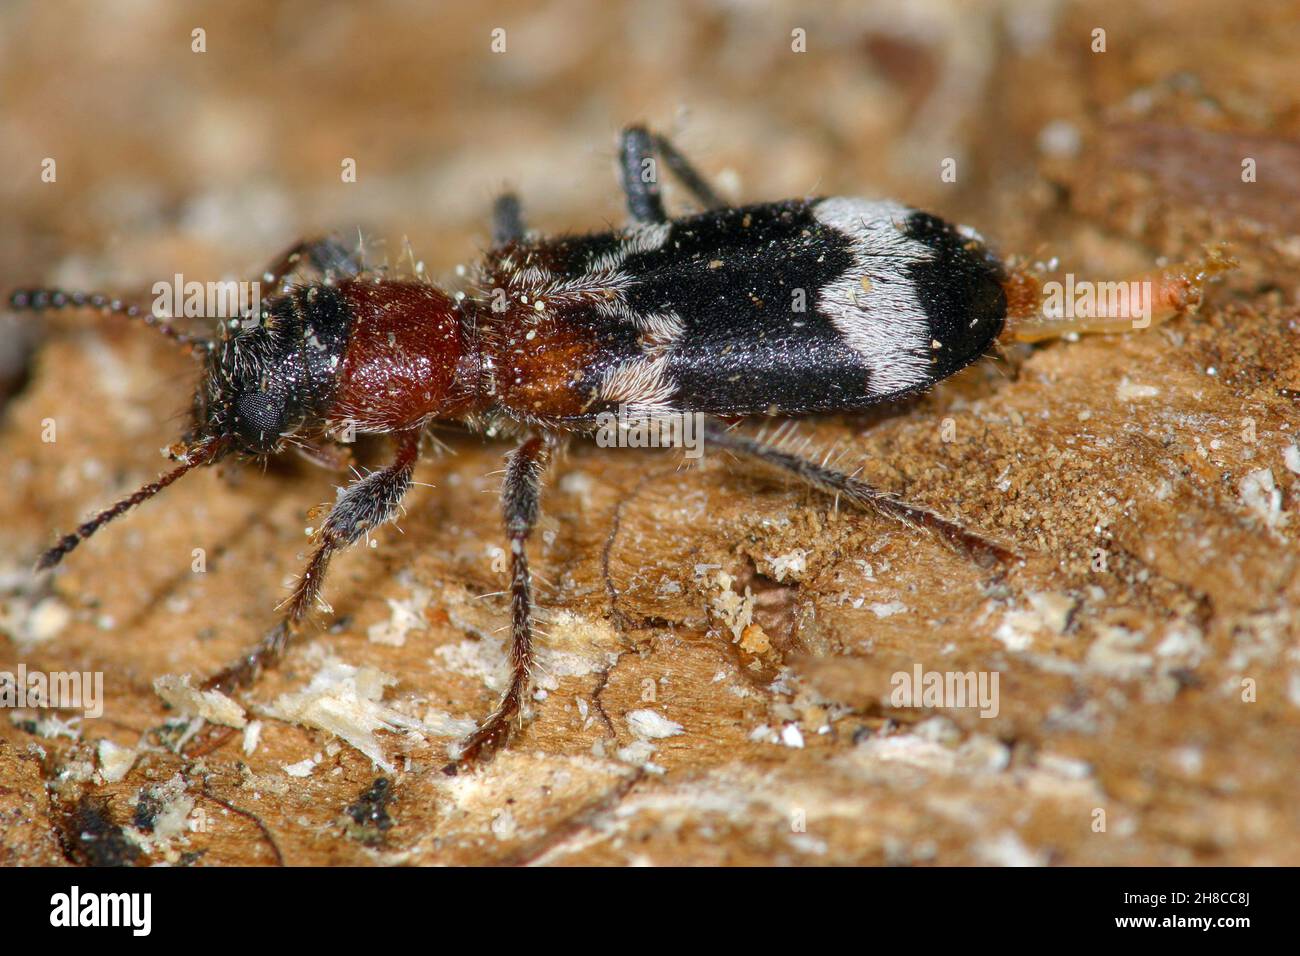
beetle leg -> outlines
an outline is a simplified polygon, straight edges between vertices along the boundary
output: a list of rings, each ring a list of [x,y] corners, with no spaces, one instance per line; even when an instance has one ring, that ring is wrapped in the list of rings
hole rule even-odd
[[[708,423],[704,440],[741,456],[787,473],[828,494],[839,496],[864,509],[890,517],[909,526],[926,529],[985,568],[1018,560],[1015,553],[928,510],[904,503],[855,477],[787,452],[769,443],[728,430],[719,423]]]
[[[620,165],[621,179],[629,214],[635,223],[661,223],[667,221],[654,156],[654,141],[647,129],[641,126],[633,126],[623,130],[620,139]]]
[[[492,248],[498,248],[512,242],[522,240],[527,232],[523,219],[520,200],[514,192],[506,192],[497,197],[492,207]]]
[[[727,205],[706,180],[667,138],[638,125],[625,128],[620,136],[620,170],[629,213],[636,223],[658,223],[667,221],[667,215],[664,209],[655,157],[656,153],[676,178],[696,199],[704,209],[715,209]]]
[[[321,237],[296,243],[270,264],[260,278],[272,290],[278,290],[284,279],[292,273],[305,266],[310,267],[327,279],[353,276],[362,271],[363,265],[357,253],[349,249],[337,240],[329,237]]]
[[[728,204],[712,187],[683,154],[679,152],[669,139],[662,135],[655,133],[652,137],[655,148],[669,169],[677,179],[695,198],[704,210],[723,208]]]
[[[533,660],[531,578],[527,559],[526,544],[539,515],[541,483],[552,450],[547,440],[533,435],[508,455],[502,491],[503,514],[511,558],[511,680],[496,709],[462,744],[453,761],[442,768],[446,774],[453,774],[479,760],[489,757],[507,741],[514,720],[519,714],[530,685]]]
[[[205,681],[201,688],[226,693],[251,685],[265,669],[279,660],[311,606],[320,594],[325,574],[333,553],[354,543],[372,529],[390,520],[410,486],[419,448],[420,432],[414,429],[399,435],[397,456],[389,465],[350,484],[336,501],[318,534],[318,543],[283,612],[281,619],[264,638],[240,659]]]

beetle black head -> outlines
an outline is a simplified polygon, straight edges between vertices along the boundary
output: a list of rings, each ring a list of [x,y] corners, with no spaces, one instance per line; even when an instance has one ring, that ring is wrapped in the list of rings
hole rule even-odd
[[[193,429],[186,437],[186,443],[221,441],[236,453],[259,457],[277,453],[294,433],[321,425],[333,395],[347,337],[346,315],[340,295],[327,285],[294,289],[263,304],[259,312],[223,323],[221,336],[208,353],[205,376],[195,396]]]
[[[191,429],[168,453],[178,465],[84,522],[73,532],[65,535],[38,559],[37,569],[50,569],[97,530],[160,492],[188,472],[234,453],[260,457],[275,453],[294,432],[320,424],[332,398],[348,337],[348,312],[338,291],[323,284],[293,289],[266,302],[237,319],[224,320],[216,341],[182,331],[169,321],[110,296],[49,289],[19,290],[11,294],[8,305],[16,311],[43,311],[83,307],[139,321],[180,344],[205,361],[205,374],[195,397]]]

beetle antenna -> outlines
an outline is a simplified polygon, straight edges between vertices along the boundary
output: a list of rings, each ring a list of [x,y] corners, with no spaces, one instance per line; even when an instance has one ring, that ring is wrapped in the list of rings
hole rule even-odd
[[[41,555],[35,567],[39,571],[51,569],[80,544],[106,524],[159,493],[189,471],[214,459],[220,449],[220,441],[210,441],[188,449],[179,458],[182,464],[98,513],[78,527],[76,531],[63,536],[56,544]]]
[[[99,293],[69,292],[58,289],[15,290],[9,297],[9,307],[16,311],[43,311],[73,308],[86,308],[99,310],[103,314],[113,314],[140,321],[181,345],[187,347],[196,355],[201,355],[211,350],[212,344],[208,339],[183,332],[167,321],[159,318],[150,311],[143,311],[137,305],[125,303],[119,299]]]

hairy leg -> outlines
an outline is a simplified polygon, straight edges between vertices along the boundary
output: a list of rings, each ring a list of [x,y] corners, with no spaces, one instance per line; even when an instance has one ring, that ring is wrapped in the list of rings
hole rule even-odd
[[[286,277],[304,266],[310,267],[326,279],[352,276],[362,271],[363,265],[357,253],[333,238],[324,237],[301,241],[292,246],[268,266],[260,280],[276,291]]]
[[[666,137],[653,133],[641,125],[623,129],[620,140],[620,172],[629,214],[636,223],[654,223],[667,221],[661,193],[655,155],[667,166],[669,170],[706,210],[727,205],[706,180]]]
[[[229,693],[252,684],[263,670],[277,662],[320,592],[331,557],[392,517],[410,486],[419,448],[420,432],[416,429],[399,434],[397,454],[389,465],[350,484],[334,505],[318,534],[317,545],[284,610],[281,619],[263,639],[241,658],[207,680],[202,689]]]
[[[787,452],[769,443],[729,430],[717,422],[706,425],[705,440],[715,446],[788,474],[826,493],[839,496],[864,509],[874,511],[910,526],[925,529],[984,567],[1016,561],[1017,557],[1013,552],[927,510],[906,504],[852,476]]]
[[[653,137],[644,127],[634,126],[623,129],[620,139],[620,165],[621,181],[629,214],[635,223],[661,223],[667,220],[654,160],[654,146]]]
[[[541,482],[550,456],[550,447],[544,438],[534,435],[508,455],[502,493],[503,515],[511,557],[511,611],[510,682],[498,706],[479,728],[464,741],[455,760],[443,768],[445,773],[454,774],[460,769],[490,756],[507,741],[514,720],[519,714],[530,684],[533,659],[531,579],[527,559],[526,544],[539,515]]]
[[[668,138],[657,133],[652,135],[654,146],[665,163],[680,183],[692,194],[703,209],[713,209],[726,206],[727,202],[715,191],[704,176],[700,174],[685,156],[679,152]]]

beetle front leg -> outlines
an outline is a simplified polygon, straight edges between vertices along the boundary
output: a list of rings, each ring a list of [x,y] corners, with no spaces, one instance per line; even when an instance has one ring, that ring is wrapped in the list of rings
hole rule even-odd
[[[264,638],[241,658],[204,682],[203,689],[229,693],[251,685],[266,668],[275,664],[281,657],[313,603],[319,596],[330,560],[334,553],[354,543],[372,529],[390,520],[410,486],[419,448],[420,432],[416,429],[400,434],[396,458],[386,467],[350,484],[335,503],[318,534],[318,543],[287,604],[280,620]]]
[[[351,277],[362,271],[363,265],[357,253],[333,238],[321,237],[296,243],[269,265],[260,278],[268,286],[277,291],[286,277],[304,266],[308,266],[326,279]]]

